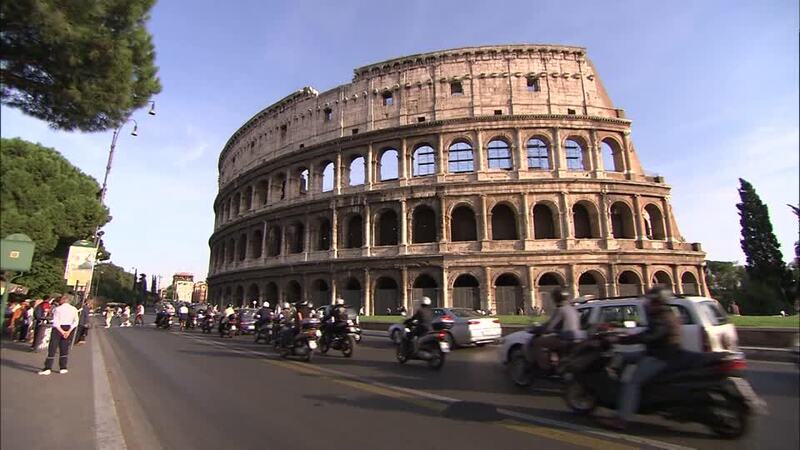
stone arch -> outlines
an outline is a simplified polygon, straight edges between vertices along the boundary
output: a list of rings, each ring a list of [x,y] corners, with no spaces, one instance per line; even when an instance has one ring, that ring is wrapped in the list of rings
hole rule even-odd
[[[252,258],[257,259],[262,257],[263,236],[263,232],[259,229],[255,229],[252,233],[251,237],[250,254]]]
[[[638,273],[630,270],[625,270],[619,274],[617,279],[619,295],[622,296],[638,296],[643,294],[643,288],[641,278]]]
[[[373,294],[375,314],[391,314],[396,313],[400,305],[400,291],[398,283],[394,278],[387,276],[381,276],[376,280]]]
[[[240,285],[238,285],[235,290],[235,292],[233,300],[234,304],[240,307],[244,306],[245,304],[245,293],[244,288]]]
[[[546,136],[535,134],[528,139],[526,143],[527,167],[530,170],[549,170],[553,168],[553,161],[550,141]]]
[[[363,218],[361,214],[356,213],[348,215],[344,222],[343,237],[344,248],[359,248],[363,246]]]
[[[386,148],[380,151],[378,170],[380,181],[387,181],[399,179],[399,152],[394,148]]]
[[[320,174],[319,179],[321,180],[320,187],[320,192],[330,192],[334,190],[335,184],[335,166],[334,162],[330,161],[323,161],[320,166]]]
[[[279,172],[273,176],[271,182],[271,187],[272,203],[277,202],[283,200],[287,198],[287,183],[286,174],[282,172]]]
[[[321,217],[317,220],[315,232],[315,250],[320,251],[325,251],[330,250],[331,246],[332,231],[330,219],[326,217]]]
[[[505,315],[516,314],[521,315],[525,314],[525,307],[521,281],[516,274],[508,272],[504,272],[494,279],[494,295],[497,314]]]
[[[635,239],[636,235],[633,214],[628,204],[622,201],[615,201],[610,208],[610,216],[612,228],[612,235],[614,239]]]
[[[366,161],[363,155],[355,154],[351,158],[348,167],[347,177],[349,186],[353,186],[364,185],[366,181]]]
[[[510,205],[506,203],[499,203],[491,209],[491,218],[492,240],[515,240],[519,239],[517,223],[517,216],[514,208]]]
[[[279,256],[282,252],[282,231],[281,226],[277,224],[273,224],[268,228],[267,243],[267,255],[272,257]]]
[[[693,272],[689,271],[684,271],[681,276],[681,281],[682,293],[685,295],[697,296],[700,295],[700,290],[697,278]]]
[[[588,153],[588,146],[586,140],[580,136],[572,135],[564,140],[563,147],[568,170],[582,171],[589,170],[589,163],[590,159]]]
[[[624,172],[625,170],[625,166],[624,157],[621,146],[617,140],[611,137],[606,137],[601,142],[601,151],[605,171]]]
[[[454,281],[452,290],[453,296],[453,306],[459,308],[467,308],[475,310],[481,309],[480,282],[473,274],[468,273],[464,273],[457,276]]]
[[[437,242],[437,227],[438,229],[436,213],[429,205],[421,204],[414,208],[412,215],[412,243],[426,243]]]
[[[265,299],[271,303],[277,304],[280,301],[278,287],[276,283],[272,282],[268,282],[265,287]]]
[[[255,283],[251,283],[247,290],[247,295],[246,299],[247,305],[251,305],[255,300],[260,306],[261,300],[261,294],[259,286]]]
[[[289,280],[286,284],[284,291],[284,296],[285,300],[291,303],[299,301],[303,299],[303,290],[301,285],[298,281],[294,280]]]
[[[246,233],[242,233],[239,238],[237,244],[237,258],[239,262],[244,261],[247,257],[247,248],[248,238]]]
[[[344,299],[346,304],[349,305],[357,311],[360,311],[363,305],[362,300],[362,286],[360,281],[354,277],[348,277],[342,285],[341,297]],[[364,311],[369,315],[371,311]]]
[[[598,270],[588,270],[582,273],[578,279],[578,292],[581,297],[602,298],[606,296],[606,290],[605,288],[606,284],[604,276]]]
[[[293,221],[287,228],[287,249],[289,254],[303,253],[305,249],[305,225],[300,221]]]
[[[374,240],[376,246],[385,246],[398,245],[399,226],[398,213],[393,209],[387,208],[380,211],[376,214]]]
[[[311,285],[311,301],[316,305],[323,305],[331,303],[331,294],[330,287],[326,280],[319,278],[313,281]]]
[[[486,147],[487,165],[488,169],[505,170],[513,170],[513,164],[512,147],[508,138],[501,136],[491,138]]]
[[[559,215],[557,206],[547,201],[536,202],[533,211],[534,239],[556,239],[560,237],[558,231],[558,219]]]
[[[553,291],[563,289],[566,285],[564,277],[560,274],[556,272],[547,272],[540,275],[537,280],[537,285],[536,289],[539,296],[539,304],[545,311],[548,314],[552,313],[555,309],[551,294]]]
[[[647,238],[651,240],[665,240],[666,238],[664,218],[660,208],[656,204],[650,203],[644,207],[643,215],[645,224],[645,230]]]
[[[423,143],[416,146],[412,154],[412,177],[432,175],[436,173],[436,150],[430,145],[426,143]]]
[[[421,301],[422,297],[426,296],[430,298],[433,306],[439,306],[439,284],[434,276],[426,272],[418,274],[414,280],[412,286],[412,309],[416,309]]]
[[[249,211],[254,208],[253,207],[252,201],[253,197],[253,187],[251,186],[247,186],[244,191],[243,197],[244,205],[244,212]]]
[[[673,285],[671,277],[665,270],[659,270],[654,272],[651,280],[651,287],[662,287],[670,290],[671,292],[673,289]]]
[[[453,209],[451,213],[450,224],[450,238],[452,242],[471,241],[477,241],[477,222],[476,215],[472,207],[467,204],[460,204]]]
[[[581,200],[572,205],[572,214],[575,239],[596,239],[600,238],[600,230],[598,214],[596,206],[592,202],[585,200]]]
[[[473,172],[475,169],[474,160],[474,152],[471,144],[466,139],[460,138],[454,141],[448,148],[448,173],[458,173]]]
[[[240,214],[241,195],[238,191],[232,196],[231,201],[231,209],[232,217],[238,217]]]

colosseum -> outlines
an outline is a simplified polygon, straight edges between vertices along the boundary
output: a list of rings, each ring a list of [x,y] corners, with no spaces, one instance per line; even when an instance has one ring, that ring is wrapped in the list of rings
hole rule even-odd
[[[705,294],[704,255],[699,244],[684,242],[670,204],[670,189],[662,177],[643,171],[630,136],[631,121],[613,104],[584,48],[546,45],[508,45],[452,49],[397,58],[355,69],[353,81],[321,93],[308,86],[263,109],[238,129],[223,147],[219,160],[219,192],[214,203],[215,228],[210,240],[209,292],[211,301],[236,303],[305,299],[319,305],[339,296],[367,314],[382,314],[403,305],[410,309],[425,294],[438,305],[488,309],[500,314],[526,313],[534,307],[549,309],[549,292],[562,285],[574,294],[600,297],[638,294],[657,284],[685,294]]]

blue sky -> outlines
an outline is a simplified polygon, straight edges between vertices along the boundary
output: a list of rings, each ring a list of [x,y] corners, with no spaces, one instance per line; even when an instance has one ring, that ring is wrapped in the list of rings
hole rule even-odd
[[[154,7],[149,27],[154,37],[163,91],[157,98],[157,116],[136,112],[140,136],[121,135],[106,197],[114,219],[104,230],[115,264],[165,276],[187,270],[204,279],[208,263],[208,240],[213,228],[212,202],[216,193],[217,157],[228,137],[256,112],[305,84],[322,91],[349,81],[355,67],[402,55],[462,46],[511,43],[547,43],[585,46],[614,102],[633,120],[633,143],[646,170],[664,175],[673,188],[672,201],[681,231],[688,241],[703,243],[709,259],[742,261],[736,208],[738,176],[750,180],[769,207],[772,221],[788,261],[798,234],[798,221],[785,204],[798,204],[798,5],[796,0],[721,1],[435,1],[380,2],[376,1],[296,2],[189,0],[163,0]],[[2,137],[20,137],[55,148],[84,171],[102,180],[111,132],[94,134],[54,132],[44,123],[3,107],[1,125]]]

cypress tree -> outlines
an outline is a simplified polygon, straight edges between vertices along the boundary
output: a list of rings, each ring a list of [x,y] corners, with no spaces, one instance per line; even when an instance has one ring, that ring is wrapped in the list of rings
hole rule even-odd
[[[783,287],[787,273],[780,249],[780,245],[775,237],[769,217],[768,208],[761,200],[752,185],[745,180],[740,178],[740,187],[738,191],[742,202],[736,205],[739,212],[742,231],[741,247],[746,257],[746,271],[752,280]]]

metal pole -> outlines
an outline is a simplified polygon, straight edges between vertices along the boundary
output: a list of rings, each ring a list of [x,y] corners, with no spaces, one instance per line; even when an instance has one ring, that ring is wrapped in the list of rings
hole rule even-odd
[[[116,145],[117,139],[122,128],[127,122],[125,122],[121,125],[114,131],[108,157],[107,164],[101,189],[100,201],[103,206],[107,189],[107,185],[108,177],[112,167],[113,157]]]

